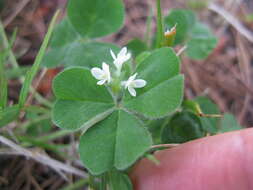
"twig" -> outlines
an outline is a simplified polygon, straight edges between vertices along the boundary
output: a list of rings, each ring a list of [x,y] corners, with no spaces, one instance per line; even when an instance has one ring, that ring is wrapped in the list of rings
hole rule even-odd
[[[241,22],[227,11],[220,6],[212,2],[208,5],[208,7],[209,9],[215,12],[221,16],[230,24],[242,35],[248,39],[249,41],[253,43],[253,33],[241,24]]]
[[[30,105],[28,104],[30,104],[32,100],[39,85],[41,81],[44,77],[47,71],[47,68],[43,68],[38,78],[38,79],[35,84],[33,88],[34,90],[29,96],[27,99],[26,104]]]
[[[250,79],[251,75],[250,60],[249,53],[242,40],[240,36],[238,35],[237,34],[236,43],[238,48],[237,49],[237,55],[241,72],[241,77],[243,80],[246,85],[251,86],[251,81]],[[238,118],[239,123],[242,124],[243,121],[248,109],[250,105],[251,95],[247,90],[245,96],[243,105],[239,115]]]
[[[10,147],[14,150],[15,150],[17,155],[23,155],[23,156],[31,158],[43,164],[48,166],[58,172],[60,171],[64,171],[68,173],[70,173],[86,178],[87,176],[88,175],[84,172],[78,169],[71,166],[66,165],[66,164],[59,161],[53,159],[45,155],[38,152],[33,152],[18,145],[3,136],[0,136],[0,142]]]
[[[5,27],[11,23],[15,18],[23,9],[28,3],[30,0],[24,0],[20,2],[14,12],[5,20],[3,24],[4,24],[4,28]]]
[[[187,45],[185,45],[181,48],[180,48],[176,55],[179,56],[187,49]]]

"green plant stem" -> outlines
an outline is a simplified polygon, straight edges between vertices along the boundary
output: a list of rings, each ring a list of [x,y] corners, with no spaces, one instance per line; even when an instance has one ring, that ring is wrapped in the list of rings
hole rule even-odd
[[[104,174],[101,176],[101,180],[100,189],[98,190],[107,190],[107,179],[106,174]]]
[[[26,136],[20,136],[16,135],[17,139],[21,141],[21,145],[25,147],[29,147],[29,146],[33,145],[37,147],[41,147],[41,148],[53,151],[60,155],[63,155],[63,153],[58,151],[60,148],[64,148],[68,146],[69,145],[65,145],[61,144],[63,145],[57,144],[58,145],[46,143],[43,140],[43,142],[34,138]]]
[[[10,44],[3,49],[0,53],[0,107],[5,108],[7,106],[8,96],[8,84],[6,75],[5,66],[4,64],[6,59],[10,53],[12,47],[16,37],[16,29],[13,34],[11,39]],[[4,33],[3,29],[4,28],[0,27],[0,33]],[[4,36],[0,37],[3,38],[3,37]]]
[[[50,23],[48,31],[41,46],[37,56],[36,57],[33,65],[30,71],[28,71],[26,75],[25,80],[22,86],[19,98],[19,103],[18,103],[20,108],[23,108],[25,104],[32,82],[39,69],[41,63],[46,51],[46,49],[49,43],[50,38],[51,38],[56,21],[57,17],[58,17],[59,11],[57,11],[54,16],[51,22]],[[35,89],[34,91],[31,92],[35,92]]]
[[[39,137],[38,140],[43,141],[48,141],[53,140],[60,137],[67,135],[71,133],[73,133],[73,132],[65,130],[59,130],[55,132],[45,136]]]
[[[89,187],[93,190],[95,190],[95,181],[94,176],[90,175],[89,176],[89,180],[88,178],[89,182]]]
[[[4,70],[4,59],[2,55],[0,55],[1,56],[0,59],[1,59],[0,62],[0,106],[1,108],[5,108],[7,104],[7,98],[8,94],[7,87],[7,81]]]
[[[62,190],[75,190],[79,189],[85,185],[88,184],[88,180],[86,179],[81,179],[75,182],[76,183],[71,184],[66,187],[61,189]]]
[[[18,128],[23,130],[26,131],[29,126],[40,122],[44,120],[49,119],[51,118],[51,114],[49,113],[50,114],[45,114],[41,116],[34,118],[36,119],[29,120],[21,125],[21,126]]]
[[[31,85],[30,87],[30,92],[35,93],[35,97],[37,100],[37,101],[46,106],[51,108],[53,104],[44,98],[38,93],[36,91]],[[8,39],[3,26],[1,20],[0,23],[0,34],[4,48],[8,48],[9,46],[9,44]],[[19,66],[16,59],[14,54],[12,50],[10,48],[9,55],[9,59],[11,64],[13,68],[18,69],[19,67]],[[21,83],[23,83],[25,79],[24,77],[21,77],[20,80]]]
[[[163,21],[162,13],[161,9],[161,5],[160,0],[156,0],[157,16],[157,33],[156,44],[156,48],[158,48],[162,47],[163,42],[164,40],[164,36]]]
[[[149,48],[150,46],[150,41],[151,27],[153,15],[153,10],[151,5],[150,8],[150,12],[146,22],[146,30],[144,40],[146,43]]]

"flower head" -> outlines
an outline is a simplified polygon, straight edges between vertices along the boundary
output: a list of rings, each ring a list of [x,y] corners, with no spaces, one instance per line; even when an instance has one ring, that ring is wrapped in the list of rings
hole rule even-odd
[[[136,96],[136,92],[134,88],[141,88],[145,86],[146,85],[146,81],[142,79],[135,79],[137,75],[137,73],[133,74],[135,75],[130,76],[128,80],[127,81],[123,81],[122,84],[125,88],[126,90],[127,88],[129,92],[132,96]]]
[[[96,83],[99,85],[102,85],[106,83],[106,82],[109,83],[111,82],[111,76],[109,68],[109,65],[104,62],[102,64],[102,69],[101,69],[97,67],[92,68],[91,71],[92,75],[97,79],[100,80]]]
[[[166,36],[175,35],[176,31],[177,23],[170,29],[167,29],[164,34],[165,36],[166,38]]]
[[[125,47],[123,47],[117,55],[117,57],[111,49],[110,51],[111,55],[114,61],[113,62],[117,69],[118,73],[120,73],[123,63],[127,61],[131,58],[131,54],[129,53],[127,53],[127,48]]]

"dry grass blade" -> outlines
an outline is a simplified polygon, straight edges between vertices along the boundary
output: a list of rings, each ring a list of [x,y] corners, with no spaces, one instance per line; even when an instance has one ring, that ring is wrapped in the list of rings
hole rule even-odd
[[[230,24],[241,34],[245,37],[251,42],[253,43],[253,33],[241,24],[241,22],[236,18],[220,6],[219,6],[214,3],[210,3],[208,7],[211,10],[222,16],[226,21]]]
[[[67,165],[66,164],[59,161],[53,159],[44,154],[38,152],[34,152],[24,148],[16,144],[10,140],[2,136],[0,136],[0,142],[12,148],[12,149],[16,151],[12,153],[10,152],[9,151],[9,155],[11,154],[22,155],[29,158],[36,160],[36,161],[48,166],[58,172],[61,171],[62,171],[76,175],[85,178],[89,176],[84,172],[74,167]]]

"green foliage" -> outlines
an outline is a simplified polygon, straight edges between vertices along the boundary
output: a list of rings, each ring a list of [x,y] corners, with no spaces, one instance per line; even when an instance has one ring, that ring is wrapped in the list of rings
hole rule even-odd
[[[14,106],[7,107],[0,112],[2,112],[1,114],[0,123],[0,127],[4,127],[5,126],[11,122],[17,119],[19,114],[19,109],[18,105],[14,105]]]
[[[134,39],[128,42],[128,44],[126,45],[128,49],[129,49],[134,57],[135,57],[142,53],[142,52],[147,50],[148,48],[146,44],[142,41],[141,40],[136,38],[137,39]]]
[[[110,186],[111,190],[131,190],[133,189],[132,184],[129,178],[126,174],[116,171],[112,171],[114,172],[110,172],[108,178],[109,176]]]
[[[218,109],[217,105],[212,102],[209,98],[201,96],[200,96],[195,99],[195,100],[200,106],[201,109],[203,113],[208,114],[220,114],[219,107]],[[219,118],[209,117],[201,117],[200,119],[204,130],[211,134],[213,134],[217,133],[218,129],[218,126]]]
[[[99,118],[104,117],[112,112],[113,104],[113,100],[111,96],[105,87],[98,86],[94,77],[91,75],[90,70],[83,68],[77,68],[79,67],[67,69],[58,75],[54,80],[53,87],[57,100],[54,106],[53,111],[53,120],[56,125],[64,129],[73,130],[81,128],[87,129],[91,125]]]
[[[236,119],[232,114],[226,113],[225,115],[224,113],[222,120],[221,118],[221,123],[219,131],[220,132],[222,133],[231,131],[238,130],[242,129],[242,126],[238,124],[237,120]]]
[[[32,81],[39,69],[42,59],[45,54],[46,50],[47,47],[54,28],[57,17],[59,13],[58,11],[54,16],[51,22],[47,33],[40,49],[33,65],[30,71],[27,72],[24,83],[21,90],[19,98],[19,107],[22,108],[25,104],[26,99],[28,95],[29,89],[31,85]]]
[[[152,138],[142,122],[131,113],[122,111],[128,109],[132,112],[144,115],[150,117],[163,117],[173,112],[180,106],[183,94],[183,77],[179,75],[180,63],[172,49],[168,48],[161,48],[153,52],[137,66],[136,71],[139,77],[147,81],[147,86],[141,89],[137,89],[137,97],[130,97],[129,93],[125,93],[125,97],[119,102],[113,99],[109,92],[106,87],[97,85],[97,81],[92,75],[90,70],[82,67],[75,67],[67,69],[60,73],[54,80],[53,85],[54,93],[57,99],[53,109],[53,120],[56,125],[64,129],[73,130],[81,129],[85,131],[80,140],[79,151],[83,162],[92,174],[97,175],[114,169],[123,170],[127,168],[131,165],[150,148],[152,142]]]
[[[212,51],[216,46],[217,42],[217,38],[213,35],[208,27],[200,22],[196,19],[196,16],[193,11],[181,9],[174,9],[169,12],[169,14],[165,19],[165,23],[168,28],[171,28],[176,25],[176,27],[177,33],[176,31],[175,45],[183,43],[186,43],[187,46],[186,53],[190,58],[195,59],[205,59]]]
[[[145,126],[147,127],[152,136],[152,137],[154,144],[161,144],[162,142],[161,140],[162,130],[167,123],[168,123],[170,118],[168,117],[164,117],[166,118],[159,119],[149,120],[147,121]]]
[[[75,30],[69,20],[68,17],[66,17],[55,27],[54,32],[51,41],[50,46],[55,48],[58,47],[62,47],[66,45],[75,41],[81,40],[81,36]]]
[[[176,29],[177,31],[175,40],[175,44],[183,43],[183,42],[187,40],[188,36],[196,22],[196,18],[195,14],[191,11],[190,10],[178,9],[172,9],[167,17],[165,17],[165,26],[169,29],[175,26],[176,24]]]
[[[0,11],[4,8],[5,4],[5,0],[0,0]]]
[[[58,24],[54,31],[54,32],[47,55],[43,60],[43,65],[47,67],[55,67],[59,65],[64,65],[65,67],[72,66],[84,66],[89,68],[100,65],[102,61],[110,63],[113,61],[108,55],[111,48],[115,52],[119,52],[119,48],[114,44],[106,43],[91,41],[85,39],[77,33],[73,27],[69,22],[67,17],[62,20],[60,24]]]
[[[168,124],[163,128],[162,135],[162,142],[165,143],[182,143],[199,138],[204,137],[205,135],[205,131],[203,130],[201,122],[198,116],[197,116],[191,112],[183,111],[185,112],[178,113],[173,116],[170,120]]]
[[[143,88],[137,90],[138,97],[134,98],[130,97],[130,95],[125,98],[124,103],[125,107],[130,110],[140,113],[147,117],[154,118],[164,117],[179,107],[181,103],[183,94],[183,76],[179,74],[179,67],[180,69],[179,61],[172,49],[168,48],[163,48],[156,50],[148,57],[142,62],[137,65],[136,71],[139,75],[139,77],[147,81],[147,85]]]
[[[189,57],[193,59],[205,59],[210,53],[216,47],[217,41],[216,37],[212,34],[207,26],[203,24],[199,23],[197,23],[193,28],[190,36],[190,40],[187,43],[187,48],[186,52]]]
[[[104,36],[115,32],[120,29],[123,23],[124,15],[124,9],[123,4],[121,0],[105,0],[107,1],[101,0],[70,0],[68,4],[67,10],[70,21],[76,30],[83,36],[93,38]]]
[[[125,169],[135,162],[139,157],[149,149],[152,143],[151,137],[148,132],[143,126],[143,125],[137,118],[130,114],[124,111],[117,110],[111,114],[108,118],[98,123],[93,127],[89,129],[86,133],[84,133],[80,140],[79,150],[81,159],[85,165],[92,174],[97,175],[101,174],[114,168],[121,170]]]

